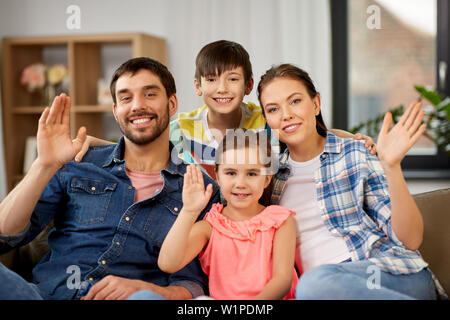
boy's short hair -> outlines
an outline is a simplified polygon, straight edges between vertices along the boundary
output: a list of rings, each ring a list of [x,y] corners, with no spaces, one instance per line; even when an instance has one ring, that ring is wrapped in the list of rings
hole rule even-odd
[[[240,67],[243,68],[245,83],[247,84],[253,76],[252,72],[252,68],[248,52],[244,48],[243,46],[235,42],[224,40],[220,40],[208,44],[201,49],[196,58],[196,66],[195,77],[200,84],[202,76],[218,75],[219,76],[225,71]]]
[[[116,97],[115,93],[116,83],[119,78],[125,73],[129,72],[134,76],[139,70],[144,69],[149,71],[158,76],[160,80],[166,91],[166,94],[169,99],[176,91],[176,87],[174,79],[171,73],[167,68],[167,67],[158,61],[147,57],[139,57],[130,59],[123,63],[115,72],[112,77],[110,84],[110,89],[112,97],[114,104],[116,104]]]

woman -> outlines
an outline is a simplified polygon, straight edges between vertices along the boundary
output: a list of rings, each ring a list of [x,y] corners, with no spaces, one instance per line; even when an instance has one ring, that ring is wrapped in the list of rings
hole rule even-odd
[[[423,117],[420,103],[413,103],[398,123],[391,130],[392,115],[387,112],[378,139],[378,158],[369,154],[362,143],[356,140],[339,138],[327,130],[321,115],[321,100],[308,73],[292,65],[284,64],[269,69],[261,78],[258,88],[258,96],[267,123],[278,136],[279,140],[287,145],[287,149],[280,158],[280,169],[275,178],[272,202],[293,209],[296,213],[298,240],[296,266],[302,272],[297,289],[297,299],[435,299],[438,292],[441,297],[445,297],[445,293],[417,251],[422,241],[423,225],[421,214],[408,190],[401,171],[400,163],[406,153],[425,131],[425,125],[420,123]]]

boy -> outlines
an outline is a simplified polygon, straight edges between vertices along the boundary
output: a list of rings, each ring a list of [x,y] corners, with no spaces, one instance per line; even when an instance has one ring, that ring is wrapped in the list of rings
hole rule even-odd
[[[196,69],[194,83],[196,94],[203,97],[205,105],[190,112],[179,113],[177,118],[170,123],[170,139],[180,152],[179,156],[187,163],[196,163],[202,166],[211,177],[215,178],[215,150],[228,129],[244,128],[258,131],[265,129],[266,124],[260,107],[250,102],[243,102],[244,96],[250,94],[254,84],[251,64],[248,53],[240,44],[231,41],[221,40],[209,44],[202,48],[196,58]]]

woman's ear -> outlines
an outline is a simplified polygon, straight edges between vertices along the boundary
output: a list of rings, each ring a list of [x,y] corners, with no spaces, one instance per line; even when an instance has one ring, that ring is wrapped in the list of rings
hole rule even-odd
[[[194,84],[195,90],[198,96],[202,96],[201,82],[199,82],[195,77],[194,82]]]
[[[320,95],[318,92],[315,97],[311,100],[313,101],[315,114],[316,116],[320,114],[321,106],[321,100]]]

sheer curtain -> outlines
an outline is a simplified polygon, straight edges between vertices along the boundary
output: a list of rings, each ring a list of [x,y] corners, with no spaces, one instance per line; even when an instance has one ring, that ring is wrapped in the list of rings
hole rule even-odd
[[[331,38],[329,5],[328,0],[158,0],[118,0],[100,1],[76,0],[81,12],[81,30],[67,30],[66,25],[66,9],[74,1],[46,0],[17,0],[0,2],[0,37],[13,36],[40,36],[124,32],[142,32],[166,38],[168,44],[169,66],[176,80],[179,103],[179,111],[184,112],[202,105],[202,100],[195,95],[193,83],[195,57],[200,49],[209,42],[221,39],[236,41],[244,46],[250,54],[255,80],[255,88],[245,100],[257,103],[256,87],[261,75],[273,64],[286,63],[293,63],[308,71],[322,97],[323,114],[326,122],[330,124],[331,114]],[[3,144],[0,148],[0,201],[6,194],[3,149]],[[4,141],[0,130],[0,141]]]
[[[179,89],[180,111],[186,111],[202,104],[201,100],[195,97],[193,89],[194,61],[196,55],[202,46],[210,42],[221,39],[233,40],[243,45],[249,52],[254,72],[255,86],[250,96],[245,100],[257,102],[256,87],[261,75],[273,64],[284,63],[293,63],[309,72],[322,96],[325,120],[330,124],[331,114],[331,38],[329,5],[328,0],[313,1],[309,0],[229,0],[225,1],[215,0],[195,0],[185,1],[169,0],[178,9],[168,21],[167,28],[169,43],[169,64],[176,78]]]

